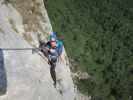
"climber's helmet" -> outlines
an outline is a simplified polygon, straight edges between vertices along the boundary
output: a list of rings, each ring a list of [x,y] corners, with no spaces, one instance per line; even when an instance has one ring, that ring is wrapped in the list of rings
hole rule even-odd
[[[52,42],[56,41],[56,39],[52,37],[50,40],[51,42],[54,41]]]

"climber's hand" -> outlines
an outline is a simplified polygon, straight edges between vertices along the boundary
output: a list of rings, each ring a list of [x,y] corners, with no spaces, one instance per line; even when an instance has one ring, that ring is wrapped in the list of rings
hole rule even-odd
[[[59,62],[62,63],[62,62],[65,63],[64,58],[63,60],[63,56],[62,53],[59,57]]]
[[[40,50],[37,48],[33,48],[32,50],[32,54],[36,53]]]

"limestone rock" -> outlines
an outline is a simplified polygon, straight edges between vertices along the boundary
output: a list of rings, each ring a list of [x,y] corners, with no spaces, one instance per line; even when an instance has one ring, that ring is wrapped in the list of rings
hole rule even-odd
[[[24,38],[24,33],[28,32],[26,31],[24,27],[24,20],[27,16],[22,14],[21,9],[22,11],[22,7],[18,8],[18,4],[16,7],[14,3],[19,3],[20,2],[26,4],[25,2],[33,2],[33,0],[10,0],[10,3],[6,4],[1,1],[0,2],[0,52],[0,69],[4,68],[3,69],[3,71],[0,70],[0,75],[4,75],[3,79],[5,80],[3,84],[5,90],[1,96],[0,95],[0,100],[74,100],[75,97],[74,86],[71,76],[70,70],[68,65],[66,65],[66,60],[64,57],[64,62],[61,61],[57,63],[56,70],[58,82],[57,81],[58,85],[56,89],[53,85],[53,81],[51,77],[49,69],[50,67],[47,63],[46,58],[41,56],[37,53],[32,54],[32,50],[16,50],[14,49],[23,48],[33,48],[29,41]],[[47,12],[43,4],[41,4],[40,7],[40,12],[43,12],[42,17],[46,19],[45,23],[44,21],[40,19],[38,24],[36,25],[40,25],[40,27],[44,27],[42,31],[41,28],[37,28],[39,32],[44,32],[46,28],[47,33],[48,32],[52,32],[52,28],[48,17]],[[28,31],[33,33],[31,37],[33,38],[32,42],[36,47],[37,45],[37,36],[34,31],[35,30],[31,31],[32,29]],[[62,55],[66,56],[65,49]],[[39,15],[34,13],[34,16],[41,16]],[[5,50],[5,48],[8,48],[12,50]],[[30,20],[32,21],[34,19],[27,19],[27,21]],[[36,0],[39,1],[43,3],[43,1],[41,0]],[[30,24],[26,24],[28,28]],[[32,5],[32,7],[35,3],[35,1]],[[36,23],[37,22],[33,23],[31,24],[36,24]],[[26,7],[23,9],[26,9],[27,5]],[[0,88],[0,92],[2,91]],[[16,2],[11,2],[14,1]],[[40,24],[43,23],[45,24]]]

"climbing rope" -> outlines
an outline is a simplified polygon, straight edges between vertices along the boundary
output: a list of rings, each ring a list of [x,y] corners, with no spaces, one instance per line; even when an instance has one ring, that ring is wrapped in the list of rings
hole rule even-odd
[[[33,48],[0,48],[0,50],[7,51],[24,51],[29,50],[27,51],[32,50],[32,53],[36,53],[34,52],[38,53],[36,52],[40,51],[40,49],[35,47]]]
[[[46,60],[46,56],[45,58],[39,51],[40,51],[40,48],[35,47],[33,48],[0,48],[0,50],[7,51],[21,51],[25,50],[23,51],[28,50],[32,50],[32,53],[36,53],[40,56],[45,60]]]
[[[11,51],[24,50],[39,50],[39,48],[0,48],[2,50],[8,50],[6,51],[10,50],[8,51],[12,50]]]

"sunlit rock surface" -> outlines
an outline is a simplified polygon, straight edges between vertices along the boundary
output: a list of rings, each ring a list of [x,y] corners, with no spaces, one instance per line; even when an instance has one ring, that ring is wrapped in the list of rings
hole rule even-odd
[[[0,81],[3,80],[3,83],[1,81],[0,84],[0,94],[0,100],[74,100],[75,97],[74,88],[73,82],[70,73],[68,60],[65,52],[63,52],[63,61],[60,61],[57,63],[56,70],[58,82],[57,83],[57,87],[56,89],[53,85],[53,81],[50,74],[49,70],[50,66],[47,63],[47,62],[46,58],[41,56],[37,53],[33,53],[32,50],[4,50],[4,48],[16,49],[19,48],[32,48],[32,45],[38,46],[37,37],[37,32],[43,33],[43,36],[47,36],[47,34],[44,34],[46,32],[51,32],[52,30],[47,14],[47,13],[43,4],[43,1],[39,0],[37,0],[40,5],[38,9],[38,11],[39,9],[41,14],[36,13],[36,15],[34,14],[38,19],[38,20],[39,21],[34,23],[33,19],[33,24],[32,28],[29,23],[24,23],[24,19],[26,19],[22,12],[21,11],[21,4],[19,8],[16,4],[20,1],[26,2],[28,1],[32,2],[32,0],[15,0],[8,0],[14,2],[9,2],[9,3],[2,0],[0,2],[0,56],[0,68],[2,71],[0,70],[0,75],[2,75]],[[31,30],[38,25],[39,25],[36,30]],[[1,89],[2,84],[3,85],[4,91],[1,90]],[[26,20],[29,22],[30,18]],[[26,34],[26,37],[25,36],[24,34]],[[34,2],[33,5],[34,7]]]

